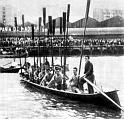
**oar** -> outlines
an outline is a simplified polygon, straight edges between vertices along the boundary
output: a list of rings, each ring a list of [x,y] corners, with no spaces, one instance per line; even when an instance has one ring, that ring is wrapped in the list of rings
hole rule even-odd
[[[55,32],[56,25],[56,21],[57,20],[53,19],[52,24],[53,29],[52,27],[53,36],[53,40],[54,40]],[[53,44],[52,46],[52,58],[53,56]],[[52,66],[54,65],[54,61],[53,59]]]
[[[85,17],[85,23],[84,30],[83,39],[81,43],[82,48],[81,49],[81,54],[80,59],[79,70],[78,75],[80,75],[81,67],[82,60],[83,54],[83,45],[85,44],[83,44],[85,37],[87,24],[89,12],[90,6],[90,1],[92,0],[87,0],[86,12]]]
[[[17,22],[17,17],[14,17],[14,25],[16,29],[16,39],[18,43],[18,39],[17,30],[18,29]],[[16,58],[15,57],[14,58],[13,57],[14,63]],[[18,56],[18,53],[17,54]]]
[[[43,8],[43,19],[44,31],[44,41],[45,39],[45,34],[46,22],[46,8]],[[43,63],[45,63],[45,56],[43,54]],[[45,52],[45,46],[43,44],[43,52]],[[40,65],[40,67],[41,67],[41,66]]]
[[[62,34],[62,17],[60,17],[60,37]],[[62,65],[62,49],[60,49],[61,53],[61,67]],[[61,47],[62,47],[62,46],[61,45]]]
[[[64,73],[63,71],[64,77],[66,73],[65,69],[66,63],[66,52],[65,52],[67,47],[66,34],[65,36],[66,30],[66,12],[63,12],[63,26],[64,40],[64,62],[63,60],[64,68]],[[62,89],[64,89],[64,78],[62,81]]]
[[[33,50],[35,46],[34,37],[34,24],[31,25],[32,30],[32,34],[33,46]],[[35,50],[34,53],[34,66],[36,69],[35,65],[36,67],[35,62]]]
[[[18,28],[17,23],[17,17],[15,17],[15,22],[16,32],[17,42],[20,42],[18,40],[18,36],[17,32]],[[19,54],[20,62],[21,72],[22,74],[22,67],[21,58],[20,53],[21,55],[21,50],[19,50]],[[19,46],[18,47],[19,49]],[[15,62],[15,59],[14,60]]]
[[[40,66],[38,65],[39,63],[38,59],[40,55],[39,56],[40,50],[40,36],[41,24],[41,17],[39,17],[39,30],[38,34],[39,32],[38,37],[38,51],[37,62],[37,66]],[[40,65],[41,63],[41,56],[40,58]]]
[[[95,85],[87,79],[88,78],[83,77],[85,81],[91,85],[92,86],[98,91],[105,97],[110,101],[116,106],[123,111],[124,111],[124,109],[114,101],[102,91]]]
[[[49,24],[49,34],[51,37],[50,36],[51,44],[51,54],[52,58],[51,56],[52,60],[52,63],[51,63],[53,67],[53,35],[54,37],[53,32],[53,23],[52,16],[48,16]],[[55,25],[55,24],[54,23],[54,25]]]
[[[66,51],[65,53],[66,49],[66,46],[65,48],[66,42],[66,34],[65,36],[66,30],[66,12],[63,12],[63,26],[64,38],[64,62],[63,60],[64,66],[64,74],[65,76],[65,72],[66,60]]]
[[[67,39],[68,37],[68,31],[69,25],[69,21],[70,9],[70,4],[68,4],[67,9]]]
[[[24,33],[23,36],[24,34],[24,49],[26,53],[25,41],[25,23],[24,14],[22,14],[22,25]],[[25,60],[24,64],[26,64],[26,60],[27,54],[25,56]]]

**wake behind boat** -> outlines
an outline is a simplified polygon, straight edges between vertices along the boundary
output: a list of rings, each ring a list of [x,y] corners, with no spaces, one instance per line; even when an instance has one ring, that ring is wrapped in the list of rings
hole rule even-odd
[[[25,83],[24,84],[32,89],[36,89],[38,91],[44,91],[44,92],[49,94],[53,94],[55,95],[63,98],[63,97],[68,99],[71,100],[75,101],[79,101],[83,103],[94,104],[100,106],[118,111],[121,111],[119,110],[121,109],[116,106],[110,101],[100,93],[96,93],[92,94],[84,93],[81,94],[68,91],[53,89],[54,88],[49,88],[46,86],[42,86],[36,83],[30,81],[23,77],[22,76],[21,82]],[[103,92],[108,96],[119,105],[120,105],[120,102],[118,97],[117,90],[113,90],[108,92]]]

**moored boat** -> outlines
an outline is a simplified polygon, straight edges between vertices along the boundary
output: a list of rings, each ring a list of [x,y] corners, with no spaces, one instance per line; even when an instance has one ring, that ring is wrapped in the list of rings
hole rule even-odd
[[[98,105],[104,107],[108,109],[108,108],[111,109],[118,111],[120,111],[120,108],[119,108],[115,105],[109,100],[100,93],[88,94],[86,93],[80,94],[68,91],[53,89],[54,88],[50,88],[43,86],[40,85],[32,82],[24,78],[22,78],[21,81],[22,82],[33,89],[36,89],[38,91],[43,91],[50,94],[55,94],[53,95],[59,96],[63,98],[63,97],[71,100],[78,101],[83,102],[81,103],[86,103]],[[108,97],[109,97],[116,103],[119,105],[120,105],[120,102],[118,97],[117,90],[112,90],[114,91],[104,92]]]
[[[21,68],[17,67],[19,68],[10,67],[6,68],[4,67],[0,67],[0,73],[18,73]]]
[[[20,54],[0,54],[0,58],[17,58],[24,57],[28,57],[28,54],[26,53],[21,53],[23,54],[18,55]]]

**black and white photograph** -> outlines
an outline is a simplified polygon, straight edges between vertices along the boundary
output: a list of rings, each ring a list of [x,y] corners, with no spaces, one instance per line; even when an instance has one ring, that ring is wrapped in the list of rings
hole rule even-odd
[[[0,0],[0,119],[124,119],[124,44],[124,0]]]

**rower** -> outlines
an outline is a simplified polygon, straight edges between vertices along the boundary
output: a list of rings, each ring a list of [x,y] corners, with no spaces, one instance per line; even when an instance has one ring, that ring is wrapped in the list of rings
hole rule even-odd
[[[34,82],[34,73],[35,69],[34,65],[31,65],[31,70],[30,77],[30,81]]]
[[[67,88],[67,82],[69,79],[69,78],[66,73],[68,71],[69,71],[67,67],[65,67],[65,74],[64,71],[64,67],[61,68],[61,73],[63,81],[62,80],[63,90],[66,90]]]
[[[41,86],[41,81],[42,81],[45,75],[45,70],[49,68],[48,67],[46,64],[41,64],[39,75],[38,74],[39,79],[39,83]]]
[[[40,69],[38,67],[34,72],[34,82],[38,84],[39,84],[40,80],[39,82],[39,75]]]
[[[93,73],[93,65],[90,61],[89,59],[90,59],[89,55],[87,55],[84,57],[85,61],[84,73],[83,77],[81,77],[79,79],[79,88],[83,90],[83,84],[86,83],[86,82],[83,78],[84,77],[88,79],[91,83],[94,83],[95,81],[95,77]],[[89,94],[90,93],[94,93],[94,90],[92,86],[88,83],[87,83],[88,89]]]
[[[53,75],[51,73],[49,68],[47,69],[46,70],[45,75],[40,83],[40,85],[47,86],[50,81],[51,80]]]
[[[48,61],[46,57],[44,65],[46,70],[48,67],[49,69],[50,65]]]
[[[70,84],[71,91],[77,93],[81,93],[81,92],[78,87],[78,78],[77,71],[77,67],[74,67],[73,70],[73,75],[69,82]]]
[[[55,69],[55,73],[51,80],[47,86],[50,88],[55,88],[59,90],[63,89],[62,88],[62,78],[63,78],[60,72],[61,68],[56,66]]]
[[[30,80],[31,76],[31,64],[29,62],[25,62],[25,65],[24,63],[23,68],[21,72],[23,72],[21,74],[25,77],[27,77],[25,78]]]

